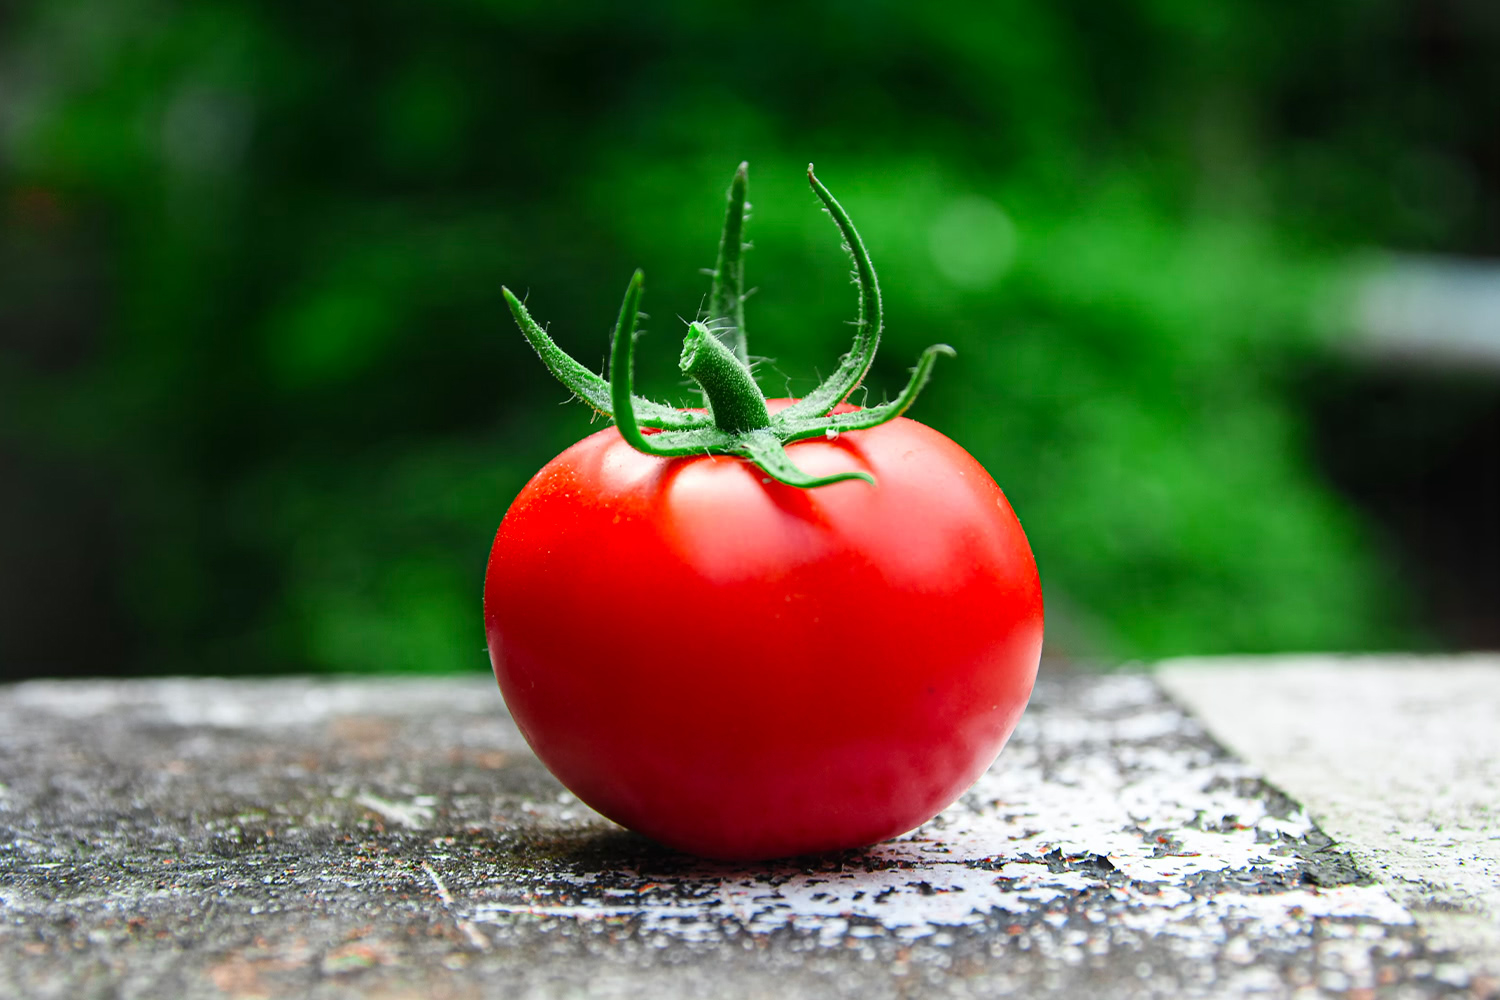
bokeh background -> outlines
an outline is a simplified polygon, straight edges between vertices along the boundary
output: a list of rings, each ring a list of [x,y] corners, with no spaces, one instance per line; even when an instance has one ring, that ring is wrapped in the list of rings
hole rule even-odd
[[[1179,653],[1497,646],[1500,378],[1470,357],[1371,349],[1393,275],[1469,262],[1480,300],[1500,238],[1500,7],[1491,0],[1063,0],[537,3],[530,0],[196,0],[48,0],[0,5],[0,674],[486,670],[479,597],[489,541],[510,500],[545,460],[591,429],[589,414],[548,377],[507,316],[499,285],[522,291],[565,349],[599,365],[627,277],[643,266],[650,321],[638,365],[646,394],[687,403],[674,363],[683,326],[703,305],[730,173],[751,161],[749,339],[768,392],[802,392],[846,350],[855,303],[836,232],[804,183],[808,160],[854,216],[882,278],[889,323],[870,398],[894,393],[922,346],[943,340],[957,347],[912,413],[973,451],[1012,498],[1037,552],[1049,605],[1049,652],[1098,665]]]

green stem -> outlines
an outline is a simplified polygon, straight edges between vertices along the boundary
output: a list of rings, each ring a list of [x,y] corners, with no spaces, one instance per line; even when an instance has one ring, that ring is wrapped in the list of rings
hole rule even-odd
[[[802,488],[814,488],[854,479],[874,484],[874,476],[861,470],[815,477],[794,465],[784,446],[797,440],[871,428],[902,415],[928,381],[937,355],[954,353],[947,345],[934,345],[923,352],[906,387],[894,401],[848,413],[830,413],[863,379],[870,367],[882,332],[881,293],[865,247],[846,212],[808,168],[808,181],[838,226],[853,263],[860,294],[859,315],[853,345],[832,376],[811,393],[772,416],[748,365],[744,334],[743,229],[746,213],[747,166],[741,163],[732,182],[706,322],[691,323],[678,365],[702,388],[709,414],[679,410],[633,396],[634,340],[643,281],[642,273],[636,270],[627,289],[615,329],[607,383],[560,350],[509,290],[501,289],[521,329],[548,369],[565,385],[599,411],[614,416],[621,439],[642,453],[663,457],[727,454],[746,458],[777,482]],[[660,433],[644,434],[641,423],[657,428]]]
[[[740,434],[768,427],[771,422],[764,396],[756,384],[748,368],[704,324],[694,322],[685,338],[679,366],[683,373],[694,379],[702,389],[715,425],[719,430],[731,434]]]
[[[748,164],[743,161],[736,171],[727,195],[728,205],[711,288],[709,307],[709,322],[715,336],[728,347],[742,364],[748,364],[747,343],[744,316],[744,296],[743,228],[748,206],[746,201]]]
[[[844,358],[837,370],[816,389],[788,409],[793,416],[823,416],[839,404],[859,385],[873,362],[878,346],[883,324],[881,297],[877,278],[862,240],[845,210],[814,174],[813,165],[809,163],[807,173],[809,183],[835,222],[844,238],[844,248],[849,254],[855,267],[855,278],[860,294],[856,333],[851,350]]]
[[[609,385],[617,428],[622,438],[635,449],[647,454],[664,457],[727,452],[733,444],[735,438],[722,432],[705,420],[693,429],[670,431],[648,436],[641,431],[633,399],[633,352],[636,322],[644,275],[638,269],[631,279],[618,317],[611,353]],[[707,340],[724,352],[728,350],[711,337]]]
[[[881,405],[815,419],[785,419],[786,409],[773,418],[773,424],[784,440],[788,442],[835,433],[876,427],[901,415],[912,405],[929,380],[934,363],[939,355],[956,356],[956,352],[947,344],[936,344],[923,351],[910,379],[897,398]]]
[[[611,403],[618,430],[625,441],[639,450],[649,452],[650,447],[641,431],[632,402],[633,362],[633,348],[636,322],[643,281],[643,271],[636,269],[628,286],[618,318],[611,351],[610,377]]]
[[[738,450],[770,477],[784,484],[806,489],[810,489],[850,480],[859,480],[875,486],[875,478],[867,472],[859,471],[842,472],[820,477],[811,476],[793,464],[783,445],[774,432],[760,431],[746,435],[738,440]]]
[[[608,416],[614,415],[610,384],[563,351],[535,321],[517,297],[502,285],[502,293],[521,331],[551,373],[572,392],[595,410]],[[703,427],[709,422],[700,414],[679,410],[638,397],[633,397],[633,409],[638,418],[653,426],[675,430],[685,430]]]

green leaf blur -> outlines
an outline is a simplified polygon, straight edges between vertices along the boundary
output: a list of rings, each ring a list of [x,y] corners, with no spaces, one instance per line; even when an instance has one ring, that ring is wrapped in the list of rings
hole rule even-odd
[[[522,294],[565,350],[598,367],[625,280],[644,267],[649,334],[638,347],[638,388],[647,395],[687,402],[674,365],[685,324],[704,306],[729,175],[742,158],[751,162],[747,326],[763,387],[773,395],[809,390],[846,349],[856,302],[837,234],[804,181],[809,159],[861,228],[885,290],[888,333],[866,387],[873,402],[895,393],[922,347],[941,340],[958,349],[911,413],[968,447],[1005,489],[1033,541],[1048,597],[1050,650],[1100,660],[1190,652],[1371,648],[1422,642],[1403,593],[1364,525],[1318,478],[1288,380],[1328,350],[1320,311],[1339,275],[1362,247],[1462,248],[1477,239],[1471,182],[1451,155],[1496,119],[1498,21],[1477,1],[1444,8],[1479,42],[1447,75],[1425,74],[1409,35],[1418,5],[1394,0],[846,3],[533,3],[526,0],[432,0],[425,2],[47,0],[0,14],[0,328],[0,435],[99,523],[97,605],[114,609],[119,646],[98,649],[99,671],[450,671],[486,668],[479,595],[489,541],[512,496],[549,457],[594,428],[530,353],[499,294],[502,281]],[[1442,110],[1487,91],[1491,113],[1467,117]]]

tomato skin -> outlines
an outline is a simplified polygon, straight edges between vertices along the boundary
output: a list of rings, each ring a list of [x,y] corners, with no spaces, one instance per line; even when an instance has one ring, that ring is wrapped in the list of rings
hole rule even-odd
[[[789,445],[792,460],[814,476],[857,467],[873,473],[879,485],[850,481],[806,491],[771,481],[745,460],[724,456],[666,459],[636,453],[611,426],[563,451],[524,487],[498,529],[487,569],[484,610],[490,658],[507,705],[532,749],[565,786],[603,815],[666,845],[715,859],[752,860],[864,846],[905,833],[949,805],[991,764],[1014,728],[1034,684],[1042,644],[1043,606],[1036,566],[1023,531],[1000,489],[977,462],[949,438],[913,420],[899,418],[878,427]]]

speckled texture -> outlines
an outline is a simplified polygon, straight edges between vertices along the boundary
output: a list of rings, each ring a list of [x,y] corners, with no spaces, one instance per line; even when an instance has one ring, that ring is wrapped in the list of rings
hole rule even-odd
[[[723,997],[1088,996],[1114,997],[1321,996],[1374,997],[1493,996],[1496,987],[1428,944],[1409,914],[1314,827],[1300,808],[1218,747],[1144,677],[1044,676],[1029,711],[1001,760],[961,802],[913,835],[866,851],[749,868],[707,864],[662,850],[605,822],[569,797],[528,753],[488,681],[178,681],[23,685],[0,690],[0,996],[41,997]]]
[[[1351,853],[1417,916],[1432,940],[1461,953],[1477,974],[1500,979],[1500,654],[1459,656],[1272,657],[1179,661],[1161,666],[1159,680],[1227,744],[1256,762],[1272,780],[1302,799],[1328,831],[1348,841]]]

